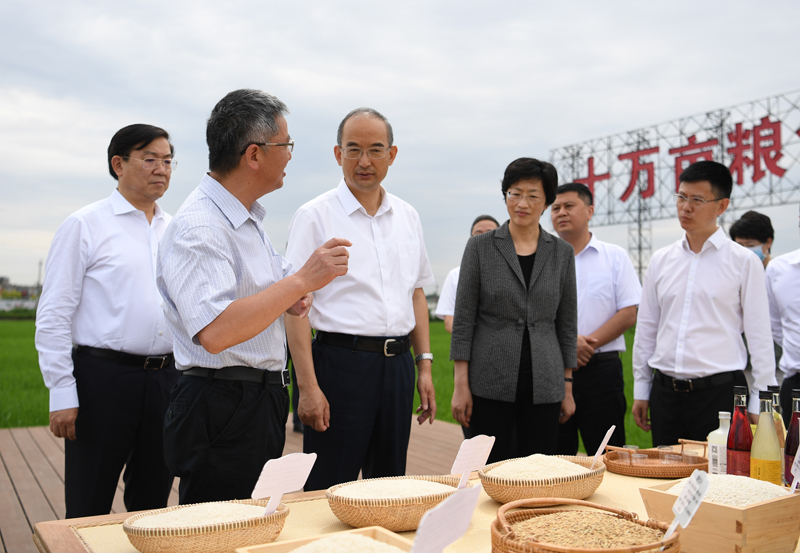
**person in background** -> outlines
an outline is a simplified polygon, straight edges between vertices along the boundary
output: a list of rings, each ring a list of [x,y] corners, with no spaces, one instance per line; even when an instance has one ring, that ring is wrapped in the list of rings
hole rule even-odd
[[[43,291],[37,311],[35,340],[44,381],[50,391],[50,428],[55,436],[65,438],[65,493],[67,518],[109,514],[122,468],[125,485],[124,502],[128,512],[166,507],[173,479],[165,465],[162,444],[163,422],[171,390],[178,378],[172,353],[173,343],[162,309],[163,302],[156,288],[156,252],[171,218],[156,203],[167,190],[177,162],[173,159],[174,149],[165,130],[151,125],[134,124],[117,131],[108,147],[108,170],[118,184],[109,198],[88,205],[70,216],[56,232],[48,256]]]
[[[266,462],[282,455],[289,404],[284,313],[292,319],[306,316],[314,298],[311,293],[347,271],[347,240],[332,238],[312,253],[298,271],[277,253],[261,225],[266,212],[258,199],[281,188],[294,143],[288,130],[286,105],[276,97],[261,91],[244,89],[230,92],[213,107],[205,132],[209,150],[209,170],[179,210],[163,238],[158,255],[157,284],[166,306],[166,313],[175,341],[176,364],[182,373],[172,393],[163,433],[165,458],[172,473],[180,477],[180,504],[249,498]]]
[[[677,444],[679,438],[702,440],[718,426],[718,411],[733,411],[733,386],[747,386],[742,370],[747,361],[742,329],[747,338],[752,359],[754,383],[748,406],[751,422],[756,423],[758,416],[758,392],[776,384],[768,305],[763,267],[756,257],[727,238],[716,220],[728,208],[733,185],[730,172],[723,164],[710,161],[700,161],[689,166],[681,175],[678,193],[674,195],[680,224],[686,233],[682,239],[656,252],[652,257],[644,281],[633,351],[634,401],[632,411],[636,424],[646,432],[652,429],[654,446]]]
[[[773,340],[783,348],[779,367],[785,378],[781,386],[780,399],[782,414],[787,428],[792,415],[791,398],[791,389],[800,389],[800,249],[774,258],[766,269],[766,281]]]
[[[751,210],[743,214],[741,218],[732,224],[729,230],[730,238],[755,253],[766,268],[771,260],[771,249],[774,239],[774,230],[769,217],[760,213]]]
[[[460,266],[451,270],[446,277],[437,305],[435,312],[436,316],[444,320],[445,329],[452,334],[453,323],[453,319],[460,268]],[[489,215],[480,215],[474,221],[471,228],[470,236],[476,236],[495,229],[500,226],[496,219]]]
[[[450,355],[455,364],[454,389],[451,405],[453,417],[475,435],[484,434],[496,437],[488,462],[537,453],[556,454],[559,423],[568,420],[576,410],[572,396],[572,372],[577,366],[577,304],[575,278],[575,259],[572,247],[564,241],[544,231],[539,224],[542,213],[556,198],[557,172],[551,164],[530,158],[518,158],[506,168],[501,187],[510,220],[497,229],[471,238],[468,242],[461,263]]]
[[[609,441],[610,445],[622,447],[625,442],[624,420],[627,409],[620,352],[626,349],[624,332],[635,324],[638,305],[641,297],[641,286],[627,251],[621,247],[601,241],[588,229],[594,211],[593,196],[589,188],[580,183],[568,183],[558,187],[555,201],[551,207],[551,220],[557,234],[572,246],[575,252],[578,304],[578,370],[573,372],[573,395],[576,406],[575,414],[559,428],[558,454],[577,455],[579,431],[587,453],[592,454],[599,448],[605,435],[612,425],[617,426]]]

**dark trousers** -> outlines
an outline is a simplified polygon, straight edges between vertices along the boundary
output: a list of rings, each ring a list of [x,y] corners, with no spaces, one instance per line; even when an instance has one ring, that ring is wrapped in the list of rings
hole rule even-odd
[[[341,483],[356,480],[361,470],[364,478],[370,478],[405,475],[413,405],[415,368],[410,352],[386,358],[382,353],[367,352],[320,343],[315,339],[312,345],[313,358],[317,380],[330,405],[330,427],[324,432],[317,432],[308,425],[304,426],[304,453],[316,452],[318,457],[305,486],[306,491],[322,489]]]
[[[747,386],[743,371],[735,371],[731,382],[706,389],[688,392],[679,392],[665,386],[658,378],[654,378],[649,402],[653,446],[677,444],[679,438],[702,441],[706,440],[709,433],[719,428],[719,411],[733,412],[734,402],[733,386]]]
[[[471,436],[482,435],[495,436],[495,441],[487,463],[492,463],[510,458],[527,456],[537,453],[552,455],[556,453],[558,437],[561,403],[533,404],[533,391],[532,373],[521,372],[518,382],[515,402],[509,402],[484,398],[473,394],[473,409],[470,421]]]
[[[266,385],[246,382],[213,380],[214,371],[210,371],[209,377],[182,376],[175,387],[164,424],[164,452],[167,465],[172,473],[180,478],[179,491],[181,504],[238,499],[249,499],[265,463],[270,459],[281,457],[285,443],[285,427],[288,416],[289,398],[287,389],[279,385]]]
[[[573,395],[576,405],[576,413],[559,428],[558,443],[558,453],[564,455],[577,455],[579,442],[577,433],[580,432],[587,454],[592,455],[596,452],[610,427],[616,424],[616,428],[609,442],[610,445],[621,447],[625,444],[625,434],[624,423],[627,405],[624,393],[624,385],[621,360],[617,357],[597,361],[594,356],[588,364],[573,373]]]
[[[800,389],[800,372],[784,380],[781,387],[780,396],[780,405],[785,426],[788,428],[790,424],[792,415],[792,389]]]
[[[117,361],[93,356],[83,352],[73,351],[73,359],[79,402],[75,441],[65,440],[65,484],[66,518],[72,518],[106,514],[110,512],[120,474],[125,466],[123,478],[125,483],[124,500],[127,511],[147,510],[166,507],[173,479],[165,465],[162,444],[163,421],[169,400],[169,394],[179,375],[173,363],[160,370],[145,370],[140,366],[125,365]]]

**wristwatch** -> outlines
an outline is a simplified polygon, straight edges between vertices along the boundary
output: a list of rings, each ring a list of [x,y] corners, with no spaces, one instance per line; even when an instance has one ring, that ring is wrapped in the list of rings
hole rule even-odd
[[[433,354],[431,353],[423,353],[415,356],[415,364],[420,362],[422,360],[428,360],[433,361]]]

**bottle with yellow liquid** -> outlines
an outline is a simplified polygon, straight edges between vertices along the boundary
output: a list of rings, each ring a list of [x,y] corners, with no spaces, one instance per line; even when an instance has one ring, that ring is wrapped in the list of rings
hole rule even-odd
[[[768,390],[772,393],[772,397],[773,417],[776,431],[781,452],[782,464],[781,474],[785,475],[785,443],[787,434],[787,430],[783,418],[781,410],[779,397],[780,391],[780,386],[768,386]],[[785,486],[785,478],[782,478],[782,482]]]
[[[772,408],[772,392],[762,390],[759,394],[759,420],[754,438],[752,443],[750,459],[750,477],[756,479],[770,482],[777,485],[781,485],[781,461],[780,448],[774,422]]]

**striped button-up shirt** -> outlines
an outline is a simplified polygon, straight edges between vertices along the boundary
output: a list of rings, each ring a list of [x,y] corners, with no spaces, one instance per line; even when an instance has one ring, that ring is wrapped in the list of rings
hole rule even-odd
[[[220,315],[233,301],[256,294],[293,272],[292,267],[273,247],[262,226],[265,210],[258,202],[254,202],[249,211],[228,191],[209,175],[205,175],[199,185],[180,208],[160,243],[157,270],[157,286],[165,301],[165,313],[174,338],[174,351],[177,368],[182,370],[193,367],[219,368],[229,366],[246,366],[274,371],[283,369],[286,359],[286,348],[283,315],[256,337],[212,355],[200,345],[196,334]]]

